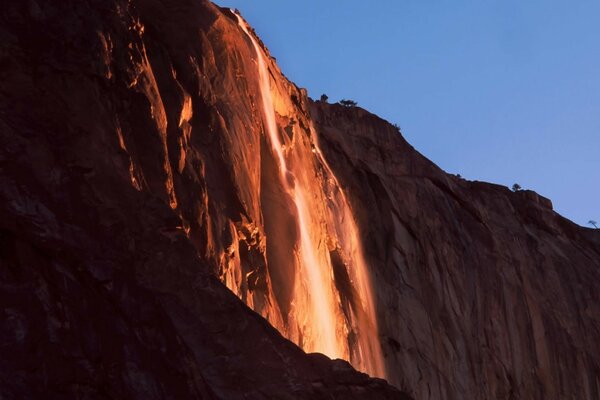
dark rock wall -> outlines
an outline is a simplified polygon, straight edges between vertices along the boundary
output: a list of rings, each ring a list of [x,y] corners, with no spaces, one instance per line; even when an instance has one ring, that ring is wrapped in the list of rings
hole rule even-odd
[[[321,136],[321,144],[331,165],[349,194],[364,234],[367,255],[374,266],[380,330],[392,382],[410,388],[418,399],[595,399],[600,397],[600,308],[598,284],[600,280],[600,231],[579,227],[552,211],[550,201],[530,191],[511,192],[508,188],[487,183],[467,181],[445,173],[414,150],[393,126],[359,108],[349,108],[317,102],[312,105],[312,113]]]

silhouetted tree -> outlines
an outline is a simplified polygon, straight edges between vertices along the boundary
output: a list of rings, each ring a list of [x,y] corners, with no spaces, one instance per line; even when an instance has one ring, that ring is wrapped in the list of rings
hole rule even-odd
[[[395,129],[399,132],[401,132],[401,128],[399,124],[395,123],[393,125]]]
[[[597,222],[593,220],[589,220],[588,223],[589,224],[595,227],[595,229],[599,229],[597,225]]]
[[[512,185],[512,190],[515,192],[522,190],[522,187],[517,183],[516,183]]]
[[[353,107],[357,106],[357,102],[352,100],[347,99],[343,99],[339,101],[339,105],[340,104],[347,107]]]
[[[320,101],[326,103],[328,102],[328,96],[326,94],[322,94],[320,98]]]

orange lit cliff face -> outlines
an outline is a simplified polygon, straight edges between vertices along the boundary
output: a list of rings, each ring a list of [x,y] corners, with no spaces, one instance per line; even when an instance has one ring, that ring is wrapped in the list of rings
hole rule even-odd
[[[285,335],[309,352],[322,352],[330,357],[350,360],[356,368],[380,377],[385,377],[384,363],[380,345],[368,266],[363,255],[359,230],[343,191],[320,151],[316,132],[310,123],[303,125],[294,119],[300,112],[279,82],[289,85],[282,77],[271,79],[271,73],[279,73],[241,17],[236,14],[239,25],[253,48],[258,77],[258,108],[261,113],[265,145],[261,153],[266,160],[261,171],[261,209],[265,230],[265,236],[267,273],[265,278],[270,304],[257,306],[252,291],[245,293],[240,278],[244,265],[228,263],[223,278],[228,287],[266,317]],[[230,249],[229,261],[235,257],[235,249]]]

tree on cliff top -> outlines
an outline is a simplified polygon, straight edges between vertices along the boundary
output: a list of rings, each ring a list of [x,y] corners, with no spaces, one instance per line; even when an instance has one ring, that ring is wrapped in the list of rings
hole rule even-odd
[[[515,192],[519,191],[523,188],[517,183],[516,183],[512,185],[512,190]]]
[[[347,99],[343,99],[339,101],[339,105],[340,104],[346,107],[353,107],[357,106],[357,102],[352,100]]]
[[[322,94],[320,98],[320,101],[326,103],[328,102],[328,96],[326,94]]]

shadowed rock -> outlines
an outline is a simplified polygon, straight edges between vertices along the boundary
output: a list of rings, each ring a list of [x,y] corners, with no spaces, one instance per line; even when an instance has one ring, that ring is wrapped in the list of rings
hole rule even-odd
[[[549,200],[532,191],[513,192],[504,186],[464,180],[445,173],[411,147],[393,126],[362,109],[316,102],[311,104],[311,112],[321,136],[321,144],[332,168],[346,189],[364,234],[367,255],[371,264],[376,266],[375,281],[381,336],[391,382],[409,388],[418,399],[594,399],[599,396],[600,342],[596,339],[600,331],[600,234],[595,230],[581,227],[555,213]]]

